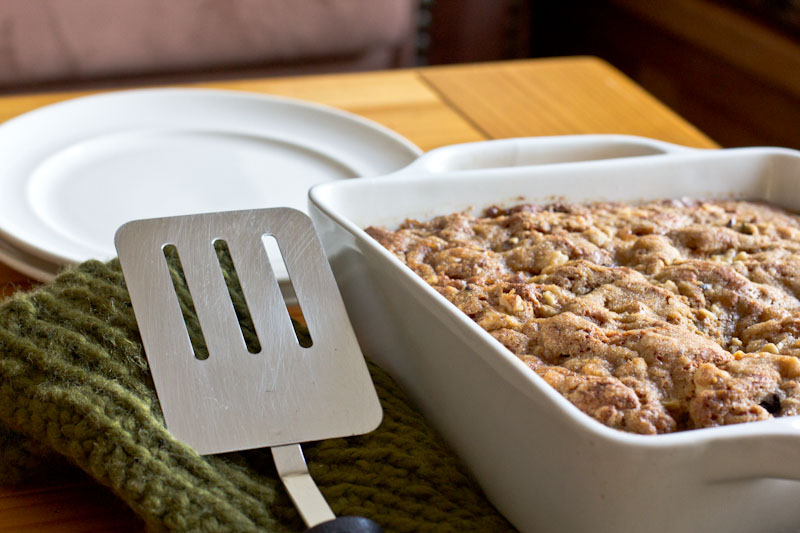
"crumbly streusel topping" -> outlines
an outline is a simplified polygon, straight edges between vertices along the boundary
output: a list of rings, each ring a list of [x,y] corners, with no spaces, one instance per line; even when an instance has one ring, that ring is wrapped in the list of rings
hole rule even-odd
[[[480,218],[458,213],[423,222],[408,219],[396,232],[373,227],[366,231],[521,359],[542,378],[584,412],[608,426],[635,433],[654,434],[800,414],[800,217],[774,207],[753,202],[680,200],[631,205],[618,203],[522,205],[509,209],[489,208]]]

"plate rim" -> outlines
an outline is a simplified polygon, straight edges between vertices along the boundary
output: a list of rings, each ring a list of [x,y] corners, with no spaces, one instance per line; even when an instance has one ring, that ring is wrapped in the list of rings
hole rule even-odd
[[[113,90],[84,96],[78,96],[37,108],[0,123],[0,133],[6,133],[48,115],[68,112],[72,108],[90,108],[118,101],[122,105],[131,102],[162,97],[173,98],[184,96],[204,100],[208,99],[270,105],[302,112],[309,112],[357,126],[386,140],[396,156],[407,159],[406,165],[424,153],[416,144],[388,127],[349,111],[320,103],[284,96],[230,89],[187,87],[157,87],[150,88]],[[75,264],[76,258],[63,255],[66,249],[50,250],[43,244],[37,244],[24,238],[26,234],[20,231],[20,226],[0,221],[0,241],[4,241],[4,248],[14,250],[16,256],[0,253],[0,260],[17,263],[16,268],[26,263],[28,257],[59,267]],[[165,125],[140,127],[124,125],[130,118],[117,119],[113,117],[103,120],[103,124],[113,125],[117,121],[123,126],[115,133],[125,133],[141,130],[165,128]],[[62,132],[67,144],[60,150],[78,143],[104,138],[107,134],[77,136]],[[317,152],[349,168],[349,161],[339,160],[323,149]],[[16,178],[0,178],[0,182],[18,179],[20,184],[27,184],[32,174]],[[25,274],[40,273],[38,268],[30,267]],[[31,160],[38,166],[47,156]],[[313,142],[301,146],[305,149],[314,149]],[[399,169],[393,166],[384,170],[387,174]],[[187,129],[177,122],[175,130]],[[31,210],[31,218],[41,219]],[[86,256],[77,262],[94,258]],[[36,279],[50,276],[36,275]],[[213,125],[208,130],[217,130]],[[0,144],[5,142],[0,136]]]

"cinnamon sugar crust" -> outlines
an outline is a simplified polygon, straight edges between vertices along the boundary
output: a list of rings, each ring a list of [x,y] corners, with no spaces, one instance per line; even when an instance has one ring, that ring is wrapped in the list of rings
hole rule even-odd
[[[457,307],[485,329],[580,410],[610,427],[648,435],[800,414],[800,217],[771,205],[742,201],[705,201],[686,199],[633,204],[616,203],[521,205],[508,209],[491,207],[479,218],[460,212],[423,222],[408,219],[396,232],[371,226],[366,231]]]

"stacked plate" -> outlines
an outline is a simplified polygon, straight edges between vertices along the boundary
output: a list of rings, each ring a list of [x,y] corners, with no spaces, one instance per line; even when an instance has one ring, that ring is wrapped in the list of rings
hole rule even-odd
[[[0,132],[0,260],[34,278],[49,282],[61,267],[94,258],[104,260],[115,256],[113,237],[117,228],[128,220],[206,212],[282,206],[306,210],[308,187],[319,182],[387,174],[417,159],[420,149],[391,130],[352,114],[318,105],[286,99],[245,93],[196,89],[156,89],[118,92],[76,99],[45,107],[3,123]]]

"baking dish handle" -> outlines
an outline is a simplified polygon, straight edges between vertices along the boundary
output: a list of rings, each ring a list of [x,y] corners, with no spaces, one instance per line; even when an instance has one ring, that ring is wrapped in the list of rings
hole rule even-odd
[[[707,474],[707,479],[712,482],[721,483],[770,478],[787,480],[800,481],[800,416],[787,416],[764,422],[747,422],[754,428],[761,424],[767,424],[768,428],[732,438],[727,438],[713,444],[715,459],[713,465],[705,465],[711,469]]]
[[[424,154],[408,166],[392,174],[393,176],[409,174],[435,174],[486,169],[492,169],[621,158],[662,155],[699,150],[643,137],[623,135],[580,135],[516,138],[463,143],[434,149]]]

